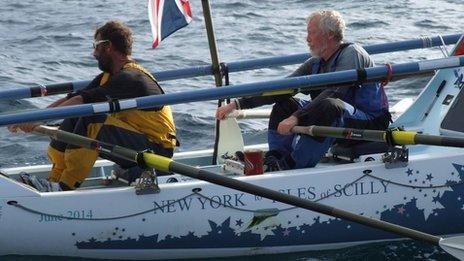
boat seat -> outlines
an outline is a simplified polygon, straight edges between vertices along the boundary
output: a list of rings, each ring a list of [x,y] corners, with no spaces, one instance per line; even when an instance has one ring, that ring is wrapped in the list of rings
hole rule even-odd
[[[336,143],[331,147],[330,151],[334,158],[339,158],[348,160],[353,161],[363,155],[375,154],[384,153],[388,151],[388,147],[385,143],[381,142],[362,141],[360,142],[348,142]]]

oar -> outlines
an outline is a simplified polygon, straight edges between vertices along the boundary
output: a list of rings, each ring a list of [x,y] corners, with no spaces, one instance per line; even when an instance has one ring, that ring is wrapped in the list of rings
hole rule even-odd
[[[36,97],[55,94],[60,94],[81,89],[88,85],[91,81],[76,81],[64,83],[40,85],[31,87],[22,87],[0,91],[0,99],[18,99]],[[311,57],[307,52],[298,54],[237,61],[228,63],[229,72],[236,72],[262,68],[266,67],[281,66],[301,63]],[[377,54],[397,51],[401,51],[438,46],[443,45],[440,36],[434,37],[424,37],[416,39],[386,43],[376,44],[364,46],[365,50],[370,54]],[[213,73],[212,66],[209,65],[205,66],[200,66],[162,71],[153,72],[158,81],[165,81],[177,79],[210,75]],[[452,44],[456,43],[462,34],[454,34],[442,36],[444,44]]]
[[[377,130],[369,130],[345,128],[320,126],[311,125],[313,126],[297,126],[293,127],[292,132],[319,137],[330,137],[357,140],[361,140],[382,142],[392,142],[398,145],[411,145],[418,144],[442,146],[453,147],[464,147],[464,138],[432,135],[423,134],[412,131],[404,131],[394,130],[389,132]],[[391,141],[389,140],[391,136]]]
[[[244,110],[236,110],[227,115],[226,118],[245,119],[266,119],[270,118],[271,110],[267,109],[261,109],[263,110],[255,109],[246,109]]]
[[[244,192],[280,202],[331,216],[348,220],[374,228],[380,229],[389,232],[402,236],[422,241],[434,245],[439,246],[447,252],[460,259],[464,259],[464,236],[458,237],[442,238],[387,222],[370,218],[352,213],[347,211],[297,197],[228,177],[180,163],[168,158],[151,153],[145,152],[139,152],[116,145],[100,142],[96,140],[44,126],[37,126],[34,132],[44,134],[58,140],[78,146],[99,151],[104,151],[111,154],[137,163],[141,166],[148,166],[166,172],[172,171],[186,176]]]
[[[0,91],[0,99],[18,99],[25,98],[38,97],[59,94],[67,93],[81,89],[87,86],[91,81],[76,81],[74,82],[69,82],[54,84],[42,85],[40,84],[35,86],[23,88],[12,89],[8,90]]]
[[[216,128],[219,128],[219,130],[216,135],[217,135],[216,148],[213,152],[215,155],[216,162],[212,164],[223,163],[225,159],[221,155],[235,156],[235,152],[244,150],[244,143],[242,134],[240,128],[236,119],[227,117],[226,119],[220,120],[217,124]],[[226,103],[222,103],[223,106]]]
[[[39,121],[50,119],[58,119],[92,115],[116,111],[116,109],[127,110],[136,108],[140,109],[144,109],[162,105],[184,103],[234,97],[260,95],[266,92],[292,88],[297,89],[314,89],[326,86],[355,83],[363,80],[368,81],[378,81],[384,79],[389,73],[388,67],[373,67],[360,70],[351,70],[305,76],[287,78],[261,82],[234,85],[226,88],[212,88],[210,87],[196,90],[160,95],[147,96],[133,99],[118,101],[113,101],[108,103],[86,104],[72,106],[49,108],[39,110],[0,115],[0,126],[23,122]],[[464,56],[453,57],[415,62],[396,64],[392,65],[392,75],[397,76],[414,75],[418,73],[440,69],[464,66]]]

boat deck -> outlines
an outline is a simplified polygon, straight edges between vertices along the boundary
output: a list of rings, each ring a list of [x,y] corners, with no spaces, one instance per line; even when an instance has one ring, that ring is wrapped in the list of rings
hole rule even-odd
[[[113,162],[106,160],[98,160],[95,164],[91,172],[88,177],[78,190],[98,189],[124,187],[129,186],[128,182],[122,179],[118,179],[114,177],[115,166]],[[173,158],[178,162],[190,165],[216,173],[230,177],[238,177],[243,175],[226,170],[224,164],[210,165],[212,152],[209,150],[203,150],[201,151],[182,153],[178,153]],[[20,181],[19,174],[23,172],[30,174],[36,175],[41,178],[47,178],[52,165],[41,165],[16,168],[10,168],[0,169],[0,173],[8,177]],[[338,165],[353,163],[352,161],[330,155],[326,155],[314,169],[325,168]],[[162,175],[157,177],[158,184],[182,182],[192,181],[194,179],[178,174]],[[375,154],[371,155],[366,155],[355,161],[366,160],[380,160],[383,154]],[[264,145],[252,146],[254,148],[258,147],[261,148],[267,147]],[[262,175],[267,175],[270,173],[265,173]]]

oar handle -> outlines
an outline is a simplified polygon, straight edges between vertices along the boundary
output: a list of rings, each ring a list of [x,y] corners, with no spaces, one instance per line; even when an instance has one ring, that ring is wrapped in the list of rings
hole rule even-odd
[[[312,131],[313,127],[314,126],[294,126],[291,130],[292,133],[299,134],[303,134],[307,135],[314,136]]]
[[[265,119],[270,117],[271,111],[269,110],[251,110],[248,109],[244,110],[235,110],[226,116],[226,118],[246,119]]]
[[[54,139],[57,139],[57,134],[58,128],[56,127],[47,126],[43,125],[38,125],[40,126],[36,126],[33,130],[34,133],[41,134],[48,136]]]
[[[294,126],[291,131],[295,133],[308,135],[316,137],[332,137],[337,138],[357,140],[378,141],[382,142],[385,141],[385,131],[370,130],[366,130],[346,128],[342,128],[325,126],[320,126],[312,125],[310,126]]]

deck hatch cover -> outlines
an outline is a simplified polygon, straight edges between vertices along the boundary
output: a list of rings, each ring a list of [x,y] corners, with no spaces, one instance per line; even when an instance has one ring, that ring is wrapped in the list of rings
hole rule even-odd
[[[464,133],[464,93],[462,90],[455,99],[448,111],[442,122],[440,127],[442,130],[446,130]]]

